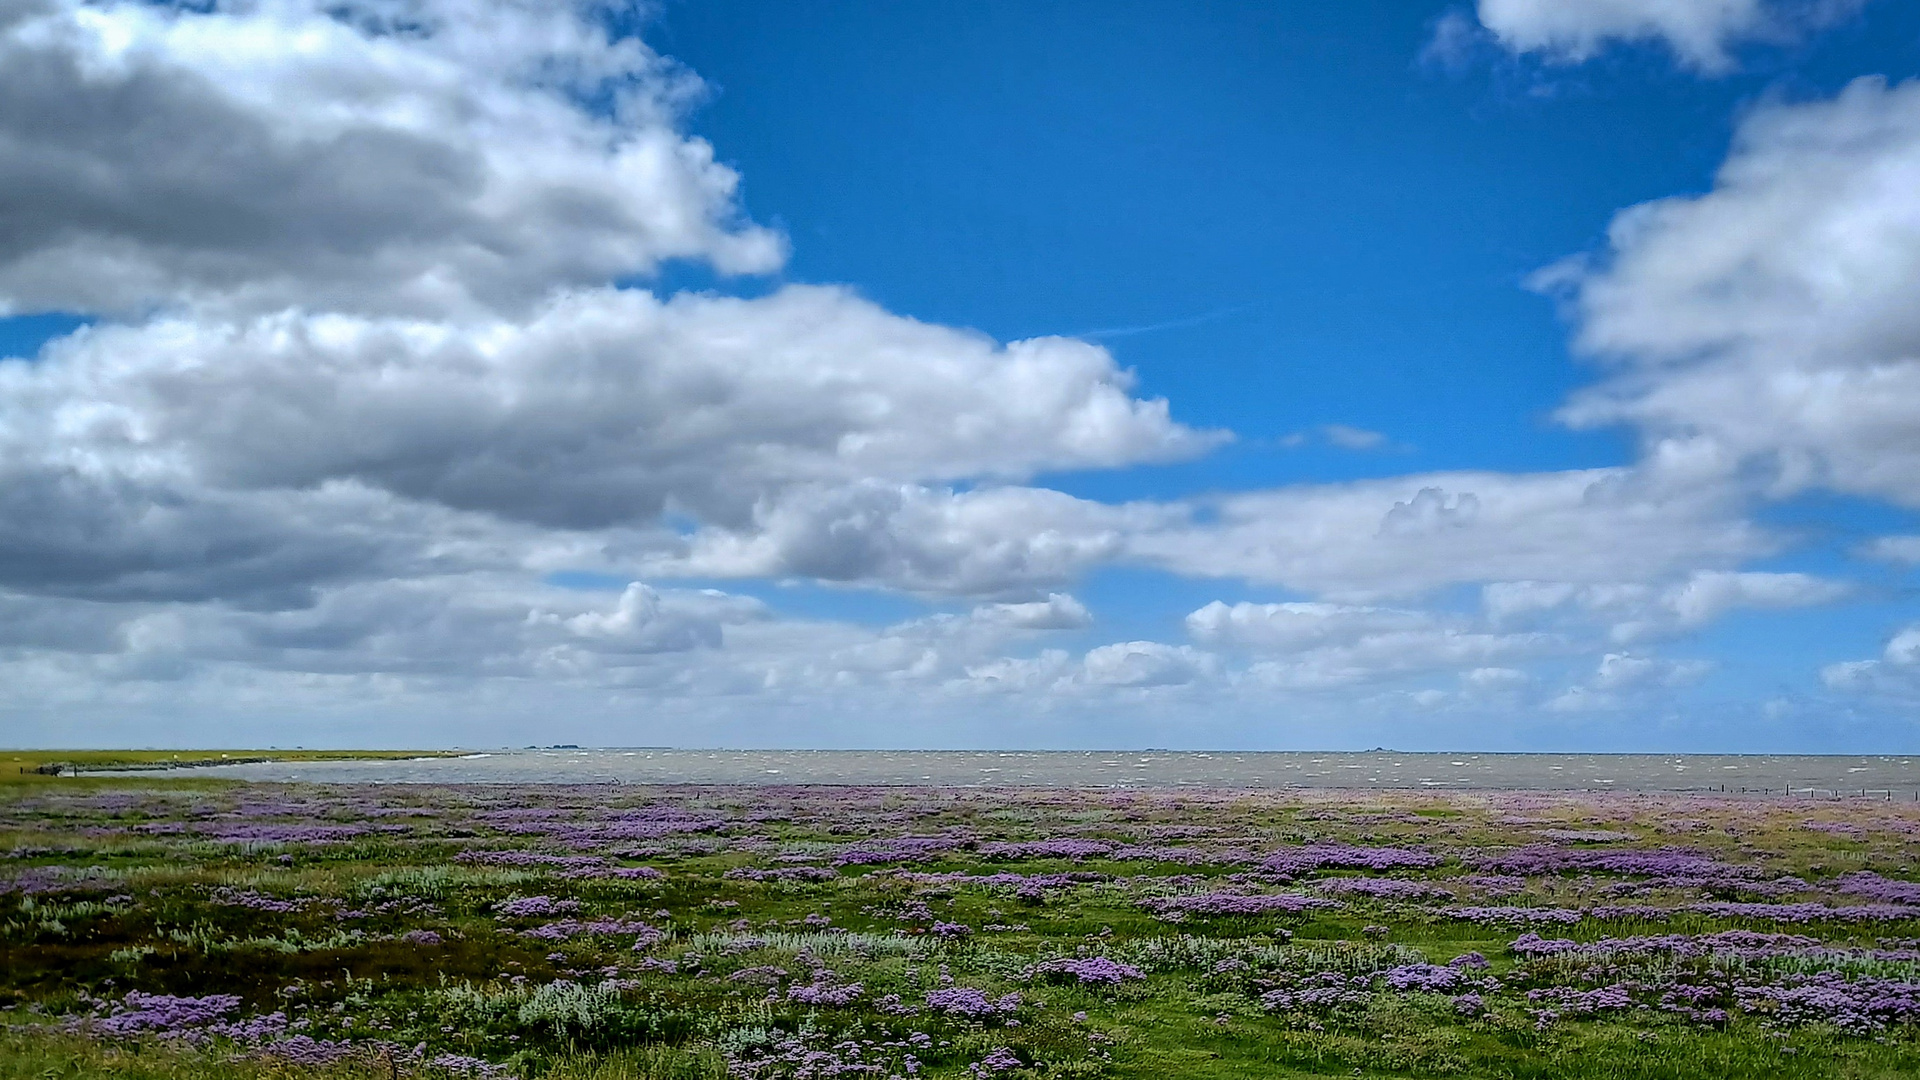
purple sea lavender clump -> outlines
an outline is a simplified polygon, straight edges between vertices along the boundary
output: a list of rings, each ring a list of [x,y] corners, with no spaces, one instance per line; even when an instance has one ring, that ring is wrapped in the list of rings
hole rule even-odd
[[[221,1037],[249,1046],[256,1046],[285,1036],[290,1028],[289,1018],[283,1011],[277,1011],[267,1014],[254,1016],[232,1021],[216,1021],[195,1032],[187,1033],[189,1041],[204,1042],[207,1037]]]
[[[1562,987],[1543,988],[1527,991],[1529,1003],[1551,1006],[1546,1011],[1552,1013],[1555,1020],[1562,1016],[1588,1017],[1607,1012],[1624,1011],[1635,1007],[1629,988],[1618,984],[1586,990]]]
[[[369,827],[356,825],[294,824],[251,822],[197,824],[193,830],[213,841],[242,844],[281,844],[286,843],[309,844],[333,844],[363,837],[377,833],[404,833],[412,831],[410,826],[398,825]]]
[[[900,862],[920,862],[938,858],[972,844],[971,838],[955,837],[900,837],[863,841],[845,849],[833,860],[836,866],[872,865]]]
[[[433,930],[416,928],[407,931],[399,936],[398,940],[407,944],[422,946],[431,946],[443,944],[443,939],[441,935]]]
[[[254,1052],[260,1056],[308,1068],[321,1068],[337,1065],[354,1057],[361,1052],[362,1048],[347,1040],[318,1039],[305,1034],[295,1034],[283,1039],[278,1039],[255,1048]]]
[[[218,1022],[239,1008],[242,1000],[236,995],[217,994],[200,997],[166,995],[129,991],[109,1015],[92,1020],[87,1026],[96,1032],[117,1037],[145,1033],[177,1034]]]
[[[565,845],[582,849],[600,847],[624,841],[652,840],[674,835],[718,831],[730,825],[729,820],[673,807],[659,807],[636,811],[621,811],[600,820],[581,821],[575,818],[500,823],[497,827],[502,833],[545,836]]]
[[[1452,1003],[1456,1013],[1462,1017],[1471,1018],[1478,1017],[1484,1014],[1486,1010],[1485,1001],[1479,993],[1470,992],[1455,996]]]
[[[763,965],[736,970],[726,976],[726,981],[754,985],[773,985],[786,978],[788,974],[786,969],[768,965]]]
[[[978,1078],[994,1075],[1022,1067],[1022,1063],[1018,1057],[1010,1048],[1002,1046],[995,1048],[979,1061],[968,1066],[969,1075]]]
[[[864,995],[863,983],[838,983],[831,971],[823,969],[814,972],[812,981],[808,984],[792,986],[787,991],[786,999],[799,1004],[832,1007],[839,1007],[853,1004]]]
[[[1827,1023],[1856,1034],[1870,1034],[1895,1024],[1920,1024],[1920,984],[1880,978],[1849,979],[1833,971],[1813,974],[1787,976],[1780,985],[1739,985],[1733,990],[1740,1010],[1785,1024]]]
[[[1109,855],[1114,849],[1114,845],[1107,842],[1081,838],[1062,838],[1048,840],[1025,842],[1003,842],[980,844],[976,851],[982,858],[1012,860],[1056,858],[1081,859]]]
[[[1658,1005],[1660,1010],[1680,1017],[1693,1023],[1709,1026],[1723,1026],[1728,1018],[1728,1011],[1718,1004],[1729,993],[1724,987],[1716,985],[1697,985],[1685,982],[1677,982],[1667,988],[1661,995]]]
[[[1029,969],[1030,974],[1037,976],[1065,976],[1084,986],[1115,986],[1123,982],[1144,979],[1146,975],[1139,968],[1103,957],[1061,958],[1044,961]]]
[[[1850,839],[1863,839],[1865,835],[1865,830],[1856,825],[1842,822],[1829,822],[1813,820],[1801,821],[1802,827],[1818,832]]]
[[[1218,831],[1215,827],[1183,824],[1165,824],[1148,827],[1141,834],[1155,840],[1191,839],[1210,835]]]
[[[480,1080],[512,1080],[512,1073],[506,1068],[473,1056],[450,1053],[442,1053],[426,1060],[422,1063],[429,1068]]]
[[[544,895],[518,897],[494,904],[494,909],[501,917],[518,918],[542,917],[574,913],[580,910],[581,904],[574,900],[558,899]]]
[[[1317,891],[1334,895],[1356,895],[1402,902],[1416,902],[1454,899],[1454,893],[1431,883],[1388,878],[1336,877],[1317,882],[1313,886]]]
[[[920,1047],[922,1033],[912,1033],[902,1042],[878,1043],[865,1039],[842,1039],[830,1046],[821,1046],[819,1033],[804,1032],[780,1038],[771,1043],[728,1054],[728,1074],[738,1080],[773,1080],[777,1078],[796,1078],[916,1076],[922,1067],[914,1056],[902,1046]]]
[[[1684,849],[1634,850],[1607,850],[1573,849],[1550,845],[1531,845],[1521,848],[1473,856],[1465,861],[1479,869],[1527,877],[1579,871],[1665,878],[1718,879],[1725,878],[1742,879],[1764,876],[1762,868],[1729,865],[1705,853]]]
[[[1882,902],[1920,905],[1920,883],[1888,878],[1872,871],[1859,871],[1842,875],[1831,882],[1831,887],[1837,891]]]
[[[801,866],[770,869],[761,869],[742,867],[728,870],[721,875],[724,879],[763,882],[821,882],[833,880],[839,877],[838,871],[824,867]]]
[[[1699,935],[1668,934],[1621,938],[1605,938],[1584,942],[1562,939],[1547,939],[1532,933],[1523,934],[1509,945],[1510,951],[1526,959],[1570,955],[1593,959],[1612,960],[1652,956],[1664,956],[1752,962],[1780,959],[1868,959],[1907,960],[1916,955],[1904,950],[1894,952],[1833,948],[1815,938],[1802,935],[1728,930]]]
[[[1545,924],[1569,925],[1580,921],[1583,916],[1582,912],[1568,909],[1524,907],[1453,907],[1443,909],[1443,913],[1451,917],[1480,925],[1506,927]]]
[[[1726,902],[1706,902],[1692,905],[1688,910],[1721,918],[1741,918],[1791,923],[1803,923],[1821,921],[1856,922],[1889,921],[1920,917],[1920,907],[1902,904],[1875,904],[1832,907],[1817,903],[1791,903],[1785,904]]]
[[[928,932],[937,937],[948,940],[961,940],[971,937],[974,932],[971,927],[963,923],[936,921]]]
[[[1273,852],[1258,865],[1261,871],[1286,877],[1297,877],[1317,870],[1330,868],[1381,871],[1397,869],[1427,869],[1439,864],[1440,858],[1430,852],[1410,848],[1361,846],[1340,844],[1319,844]]]
[[[1373,999],[1369,989],[1371,975],[1350,975],[1336,971],[1321,971],[1304,976],[1291,985],[1266,991],[1260,995],[1259,1002],[1262,1009],[1269,1012],[1290,1013],[1322,1013],[1335,1010],[1366,1007]]]
[[[1192,916],[1248,916],[1274,914],[1297,914],[1313,910],[1336,909],[1342,906],[1338,902],[1316,897],[1293,894],[1243,894],[1214,892],[1210,893],[1148,898],[1140,901],[1140,905],[1162,918]]]
[[[535,940],[554,941],[569,940],[576,937],[597,936],[606,937],[633,936],[637,938],[636,949],[646,948],[665,940],[666,936],[662,931],[644,922],[633,920],[610,919],[586,920],[561,919],[522,931],[522,935]]]
[[[946,986],[927,992],[924,1003],[934,1012],[961,1019],[984,1021],[1012,1016],[1023,1002],[1019,992],[1012,992],[993,999],[982,989],[960,986]]]
[[[1444,966],[1422,963],[1401,965],[1381,973],[1380,978],[1390,989],[1400,992],[1450,992],[1465,985],[1468,979],[1461,969],[1451,966]]]

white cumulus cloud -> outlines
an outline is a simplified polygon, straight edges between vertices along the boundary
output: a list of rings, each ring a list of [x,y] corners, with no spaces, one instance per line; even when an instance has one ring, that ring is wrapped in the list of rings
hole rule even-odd
[[[784,259],[781,237],[739,219],[734,200],[738,178],[703,141],[676,130],[676,118],[699,83],[632,37],[611,37],[590,3],[513,0],[348,0],[342,3],[228,0],[207,5],[18,0],[0,12],[0,218],[0,308],[136,314],[178,304],[260,310],[292,305],[338,310],[437,312],[523,305],[557,288],[652,272],[666,258],[700,258],[729,273],[774,270]]]
[[[1531,581],[1498,582],[1482,587],[1482,603],[1487,614],[1496,624],[1511,624],[1570,611],[1609,623],[1612,639],[1622,642],[1697,628],[1737,609],[1780,610],[1819,605],[1841,600],[1853,591],[1847,583],[1794,572],[1697,571],[1671,584],[1624,582],[1585,584]]]
[[[1790,40],[1855,10],[1865,0],[1477,0],[1478,21],[1503,47],[1518,53],[1540,53],[1558,61],[1585,62],[1616,43],[1657,43],[1666,46],[1683,64],[1708,73],[1724,72],[1732,66],[1731,50],[1748,42]],[[1459,27],[1443,27],[1442,32],[1458,36]]]
[[[1610,376],[1569,404],[1562,415],[1575,426],[1634,424],[1650,442],[1706,444],[1733,469],[1748,464],[1766,469],[1777,494],[1818,487],[1920,507],[1920,305],[1913,300],[1920,277],[1920,81],[1897,86],[1863,78],[1830,101],[1761,107],[1745,120],[1710,193],[1647,203],[1619,214],[1610,229],[1610,251],[1600,261],[1572,260],[1542,274],[1541,285],[1566,290],[1577,325],[1576,345],[1610,365]]]

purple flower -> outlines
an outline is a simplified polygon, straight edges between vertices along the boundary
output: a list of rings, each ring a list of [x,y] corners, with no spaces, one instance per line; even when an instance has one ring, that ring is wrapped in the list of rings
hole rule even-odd
[[[582,904],[573,900],[557,900],[550,896],[539,895],[527,897],[518,897],[494,904],[494,910],[503,917],[517,918],[541,917],[578,912]]]
[[[635,950],[639,951],[657,944],[667,938],[663,932],[644,922],[633,920],[609,919],[585,920],[561,919],[522,931],[522,936],[536,940],[559,941],[592,936],[610,937],[631,935],[637,938]]]
[[[841,984],[836,982],[831,971],[821,970],[815,972],[811,984],[791,986],[786,995],[788,1000],[801,1004],[820,1006],[843,1006],[852,1004],[864,994],[864,986],[860,983]]]
[[[1583,916],[1580,911],[1555,908],[1509,907],[1453,907],[1442,909],[1444,913],[1454,918],[1482,925],[1495,926],[1520,926],[1546,923],[1568,925],[1579,922]]]
[[[1079,859],[1109,855],[1114,851],[1114,845],[1103,841],[1075,838],[1058,839],[1026,842],[1003,842],[980,844],[976,851],[982,858],[1012,860],[1056,858]]]
[[[840,875],[834,870],[822,867],[801,866],[770,869],[760,869],[743,867],[731,869],[723,873],[722,878],[733,880],[746,880],[760,882],[822,882],[836,879]]]
[[[1467,978],[1460,969],[1450,966],[1417,963],[1399,966],[1381,973],[1381,978],[1389,988],[1396,991],[1437,992],[1451,991],[1466,983]]]
[[[727,981],[757,985],[773,985],[786,978],[788,973],[785,969],[767,965],[763,965],[736,970],[725,977]]]
[[[1692,905],[1689,910],[1722,918],[1741,918],[1793,923],[1820,921],[1858,922],[1899,920],[1920,917],[1920,907],[1898,904],[1879,904],[1832,907],[1817,903],[1770,904],[1766,903],[1709,902]]]
[[[1511,875],[1532,876],[1581,871],[1667,878],[1740,878],[1761,876],[1759,868],[1731,866],[1703,853],[1682,849],[1664,849],[1647,851],[1571,849],[1550,845],[1532,845],[1516,849],[1472,857],[1468,861],[1478,868]]]
[[[969,1065],[968,1070],[970,1075],[977,1078],[1008,1071],[1020,1067],[1022,1063],[1009,1047],[995,1047],[989,1054],[978,1062]]]
[[[1545,1011],[1555,1020],[1562,1016],[1586,1017],[1605,1012],[1614,1012],[1632,1009],[1635,1004],[1627,987],[1619,984],[1587,990],[1562,987],[1551,987],[1527,991],[1528,1002],[1553,1006]]]
[[[1859,871],[1842,875],[1833,881],[1832,886],[1836,891],[1884,902],[1920,905],[1920,883],[1886,878],[1872,871]]]
[[[215,1023],[239,1008],[242,999],[234,995],[216,994],[199,997],[150,994],[130,990],[110,1015],[93,1021],[90,1026],[95,1031],[109,1035],[122,1036],[145,1032],[177,1033]]]
[[[1260,863],[1260,870],[1287,877],[1297,877],[1320,869],[1333,868],[1384,871],[1395,869],[1427,869],[1439,864],[1439,857],[1429,852],[1409,848],[1359,846],[1340,844],[1319,844],[1304,847],[1277,851]]]
[[[474,1077],[484,1080],[512,1080],[507,1070],[477,1057],[450,1053],[442,1053],[426,1060],[423,1064],[431,1068],[463,1076]]]
[[[981,989],[959,986],[947,986],[928,992],[925,997],[925,1004],[934,1012],[957,1018],[982,1021],[1010,1016],[1017,1011],[1022,1001],[1020,993],[1014,992],[992,999]]]
[[[1151,898],[1140,901],[1140,905],[1161,917],[1197,915],[1210,916],[1243,916],[1273,914],[1297,914],[1312,910],[1340,908],[1339,902],[1296,894],[1242,894],[1211,893]]]
[[[1430,883],[1386,878],[1348,877],[1336,877],[1316,882],[1313,887],[1318,891],[1335,895],[1357,895],[1403,902],[1417,902],[1429,900],[1450,900],[1455,897],[1451,891]]]
[[[919,862],[940,857],[970,845],[972,839],[960,837],[902,837],[891,839],[866,841],[843,850],[834,861],[839,866],[869,865],[900,862]]]
[[[1870,1034],[1893,1024],[1920,1024],[1920,984],[1881,978],[1849,979],[1833,971],[1807,975],[1787,975],[1782,985],[1737,985],[1734,991],[1740,1010],[1763,1016],[1788,1024],[1824,1022],[1857,1034]]]
[[[1102,957],[1086,958],[1060,958],[1041,962],[1030,969],[1031,974],[1040,976],[1063,975],[1072,978],[1082,985],[1118,985],[1124,981],[1144,979],[1145,975],[1139,968]]]

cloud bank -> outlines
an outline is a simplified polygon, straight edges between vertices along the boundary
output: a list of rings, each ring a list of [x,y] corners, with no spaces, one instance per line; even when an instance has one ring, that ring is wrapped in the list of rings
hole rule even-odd
[[[1577,63],[1592,59],[1614,44],[1655,43],[1667,48],[1681,64],[1707,74],[1722,74],[1734,67],[1734,50],[1747,43],[1786,43],[1855,12],[1866,0],[1477,0],[1477,20],[1500,46],[1514,53],[1537,54],[1556,62]],[[1457,24],[1443,23],[1435,43],[1439,48],[1458,48],[1462,30]]]
[[[775,282],[752,297],[650,290],[663,264],[691,259],[723,276],[779,272],[787,240],[740,210],[737,174],[683,127],[701,83],[589,4],[556,7],[495,0],[218,3],[202,8],[23,0],[0,18],[0,310],[90,315],[94,323],[0,366],[0,706],[51,733],[60,716],[145,717],[117,731],[164,732],[167,714],[335,717],[532,714],[563,698],[610,741],[655,742],[706,718],[799,717],[801,741],[848,716],[907,716],[916,740],[990,716],[1126,716],[1169,725],[1217,714],[1254,726],[1278,705],[1384,718],[1451,708],[1486,717],[1618,709],[1707,677],[1707,667],[1648,650],[1732,613],[1810,607],[1852,595],[1848,582],[1751,566],[1793,542],[1752,513],[1763,501],[1814,488],[1920,504],[1920,323],[1909,300],[1920,262],[1920,100],[1914,87],[1861,82],[1832,102],[1768,107],[1749,118],[1713,192],[1624,211],[1604,252],[1543,271],[1605,375],[1564,409],[1566,423],[1637,431],[1644,451],[1629,465],[1533,474],[1470,470],[1111,503],[1069,494],[1050,477],[1196,459],[1233,437],[1184,423],[1098,343],[1055,337],[1008,342],[892,312],[844,287]],[[1485,4],[1480,17],[1510,47],[1578,59],[1614,38],[1662,37],[1704,69],[1772,8]],[[1079,595],[1091,577],[1116,569],[1217,589],[1220,597],[1146,630],[1122,627]],[[800,611],[787,588],[896,600],[919,614],[868,620]],[[1828,686],[1882,685],[1906,653],[1826,670]],[[1389,445],[1381,433],[1329,423],[1300,438],[1358,452]],[[1285,739],[1284,728],[1241,726],[1237,739]],[[1911,538],[1886,537],[1876,550],[1903,559]],[[900,741],[897,723],[869,726],[867,739]]]

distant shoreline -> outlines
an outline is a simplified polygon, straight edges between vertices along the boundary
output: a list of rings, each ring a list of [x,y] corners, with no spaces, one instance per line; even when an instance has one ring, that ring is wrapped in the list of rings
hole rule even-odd
[[[0,780],[20,781],[28,779],[199,770],[234,766],[342,762],[418,761],[457,756],[461,752],[436,750],[373,751],[365,750],[234,750],[0,750]]]
[[[552,747],[404,757],[223,763],[203,768],[200,775],[264,782],[427,784],[799,786],[1213,790],[1290,790],[1622,792],[1874,799],[1906,802],[1920,800],[1920,755],[1702,755],[1397,753],[1393,752],[1043,751],[777,751],[557,749]]]

